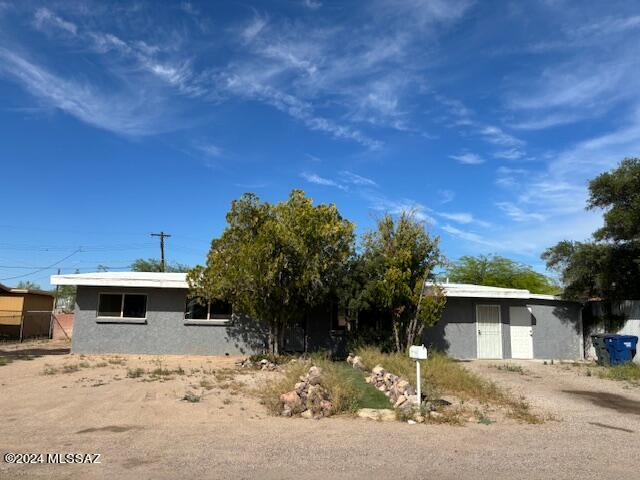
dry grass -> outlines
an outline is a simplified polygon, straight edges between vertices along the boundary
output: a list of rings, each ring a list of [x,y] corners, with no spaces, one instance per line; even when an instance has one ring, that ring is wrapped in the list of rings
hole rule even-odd
[[[454,395],[464,401],[473,401],[486,405],[490,404],[500,406],[505,409],[507,416],[522,422],[537,424],[544,420],[531,412],[529,404],[522,398],[515,398],[508,392],[500,388],[494,383],[466,370],[461,364],[440,353],[433,353],[428,360],[424,362],[421,371],[422,390],[426,393],[428,398],[436,396],[440,393]],[[355,352],[361,357],[366,367],[370,369],[378,364],[382,364],[386,370],[405,378],[415,384],[415,362],[406,355],[397,353],[386,354],[375,348],[369,347],[362,347]]]
[[[636,363],[631,362],[625,364],[602,368],[598,372],[598,376],[601,378],[605,378],[614,380],[625,381],[636,384],[640,383],[640,365]]]
[[[324,357],[318,356],[313,356],[309,359],[287,364],[283,372],[274,379],[270,379],[260,386],[257,392],[262,402],[272,414],[279,414],[283,408],[280,399],[280,395],[293,390],[296,383],[300,381],[300,377],[305,375],[313,364],[323,369],[321,384],[329,393],[333,407],[331,414],[344,413],[353,413],[360,407],[359,403],[361,395],[352,378],[346,375],[341,366]],[[292,412],[295,414],[300,412]]]

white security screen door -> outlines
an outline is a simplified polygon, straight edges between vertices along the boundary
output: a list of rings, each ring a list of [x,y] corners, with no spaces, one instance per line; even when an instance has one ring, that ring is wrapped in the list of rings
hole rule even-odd
[[[500,305],[476,305],[477,334],[477,342],[478,358],[493,359],[502,358],[502,338],[500,316]]]
[[[512,358],[517,359],[533,359],[533,343],[532,316],[528,307],[520,306],[515,306],[509,308],[510,324],[511,350]]]

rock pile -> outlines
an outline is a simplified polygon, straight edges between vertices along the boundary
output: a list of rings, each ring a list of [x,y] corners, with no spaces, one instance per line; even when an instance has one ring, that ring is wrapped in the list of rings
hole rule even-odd
[[[395,408],[398,408],[406,404],[412,405],[417,403],[415,390],[408,381],[392,373],[386,371],[381,365],[377,365],[372,370],[370,375],[365,378],[366,382],[374,385],[377,389],[381,391],[388,397]]]
[[[329,392],[322,386],[321,382],[322,368],[315,366],[311,366],[307,374],[298,377],[300,381],[296,383],[294,389],[279,396],[283,406],[281,415],[289,417],[295,414],[300,414],[305,418],[322,418],[330,415],[333,406],[330,400]]]
[[[250,368],[262,370],[273,371],[277,370],[279,368],[278,365],[272,362],[265,358],[262,359],[254,363],[249,357],[245,359],[236,361],[235,364],[237,367],[244,368]]]
[[[359,369],[360,370],[365,372],[366,368],[360,356],[354,356],[353,354],[349,354],[346,361],[355,368]]]

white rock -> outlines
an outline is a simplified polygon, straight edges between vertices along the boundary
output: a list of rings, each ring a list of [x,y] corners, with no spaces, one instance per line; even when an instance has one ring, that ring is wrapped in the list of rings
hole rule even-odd
[[[413,425],[417,423],[417,422],[413,420],[409,420],[406,422],[410,425]]]
[[[395,412],[390,409],[378,409],[364,408],[357,411],[357,417],[381,421],[394,421],[396,418]]]

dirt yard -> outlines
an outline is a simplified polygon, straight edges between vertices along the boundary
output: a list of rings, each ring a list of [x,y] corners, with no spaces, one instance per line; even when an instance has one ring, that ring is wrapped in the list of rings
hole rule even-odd
[[[251,389],[271,372],[237,371],[232,357],[71,356],[64,342],[26,345],[0,345],[0,356],[14,360],[0,367],[0,453],[101,453],[100,464],[70,465],[17,465],[0,462],[0,479],[73,479],[115,478],[119,479],[236,478],[284,479],[289,478],[378,478],[501,479],[522,478],[543,479],[640,478],[640,388],[584,374],[586,370],[568,365],[546,365],[536,362],[508,362],[522,367],[522,372],[504,369],[504,361],[469,362],[466,366],[527,397],[538,411],[555,418],[540,425],[524,425],[503,421],[459,427],[443,425],[415,425],[344,418],[309,420],[270,417],[251,394]],[[195,403],[183,400],[187,391],[202,397]]]

